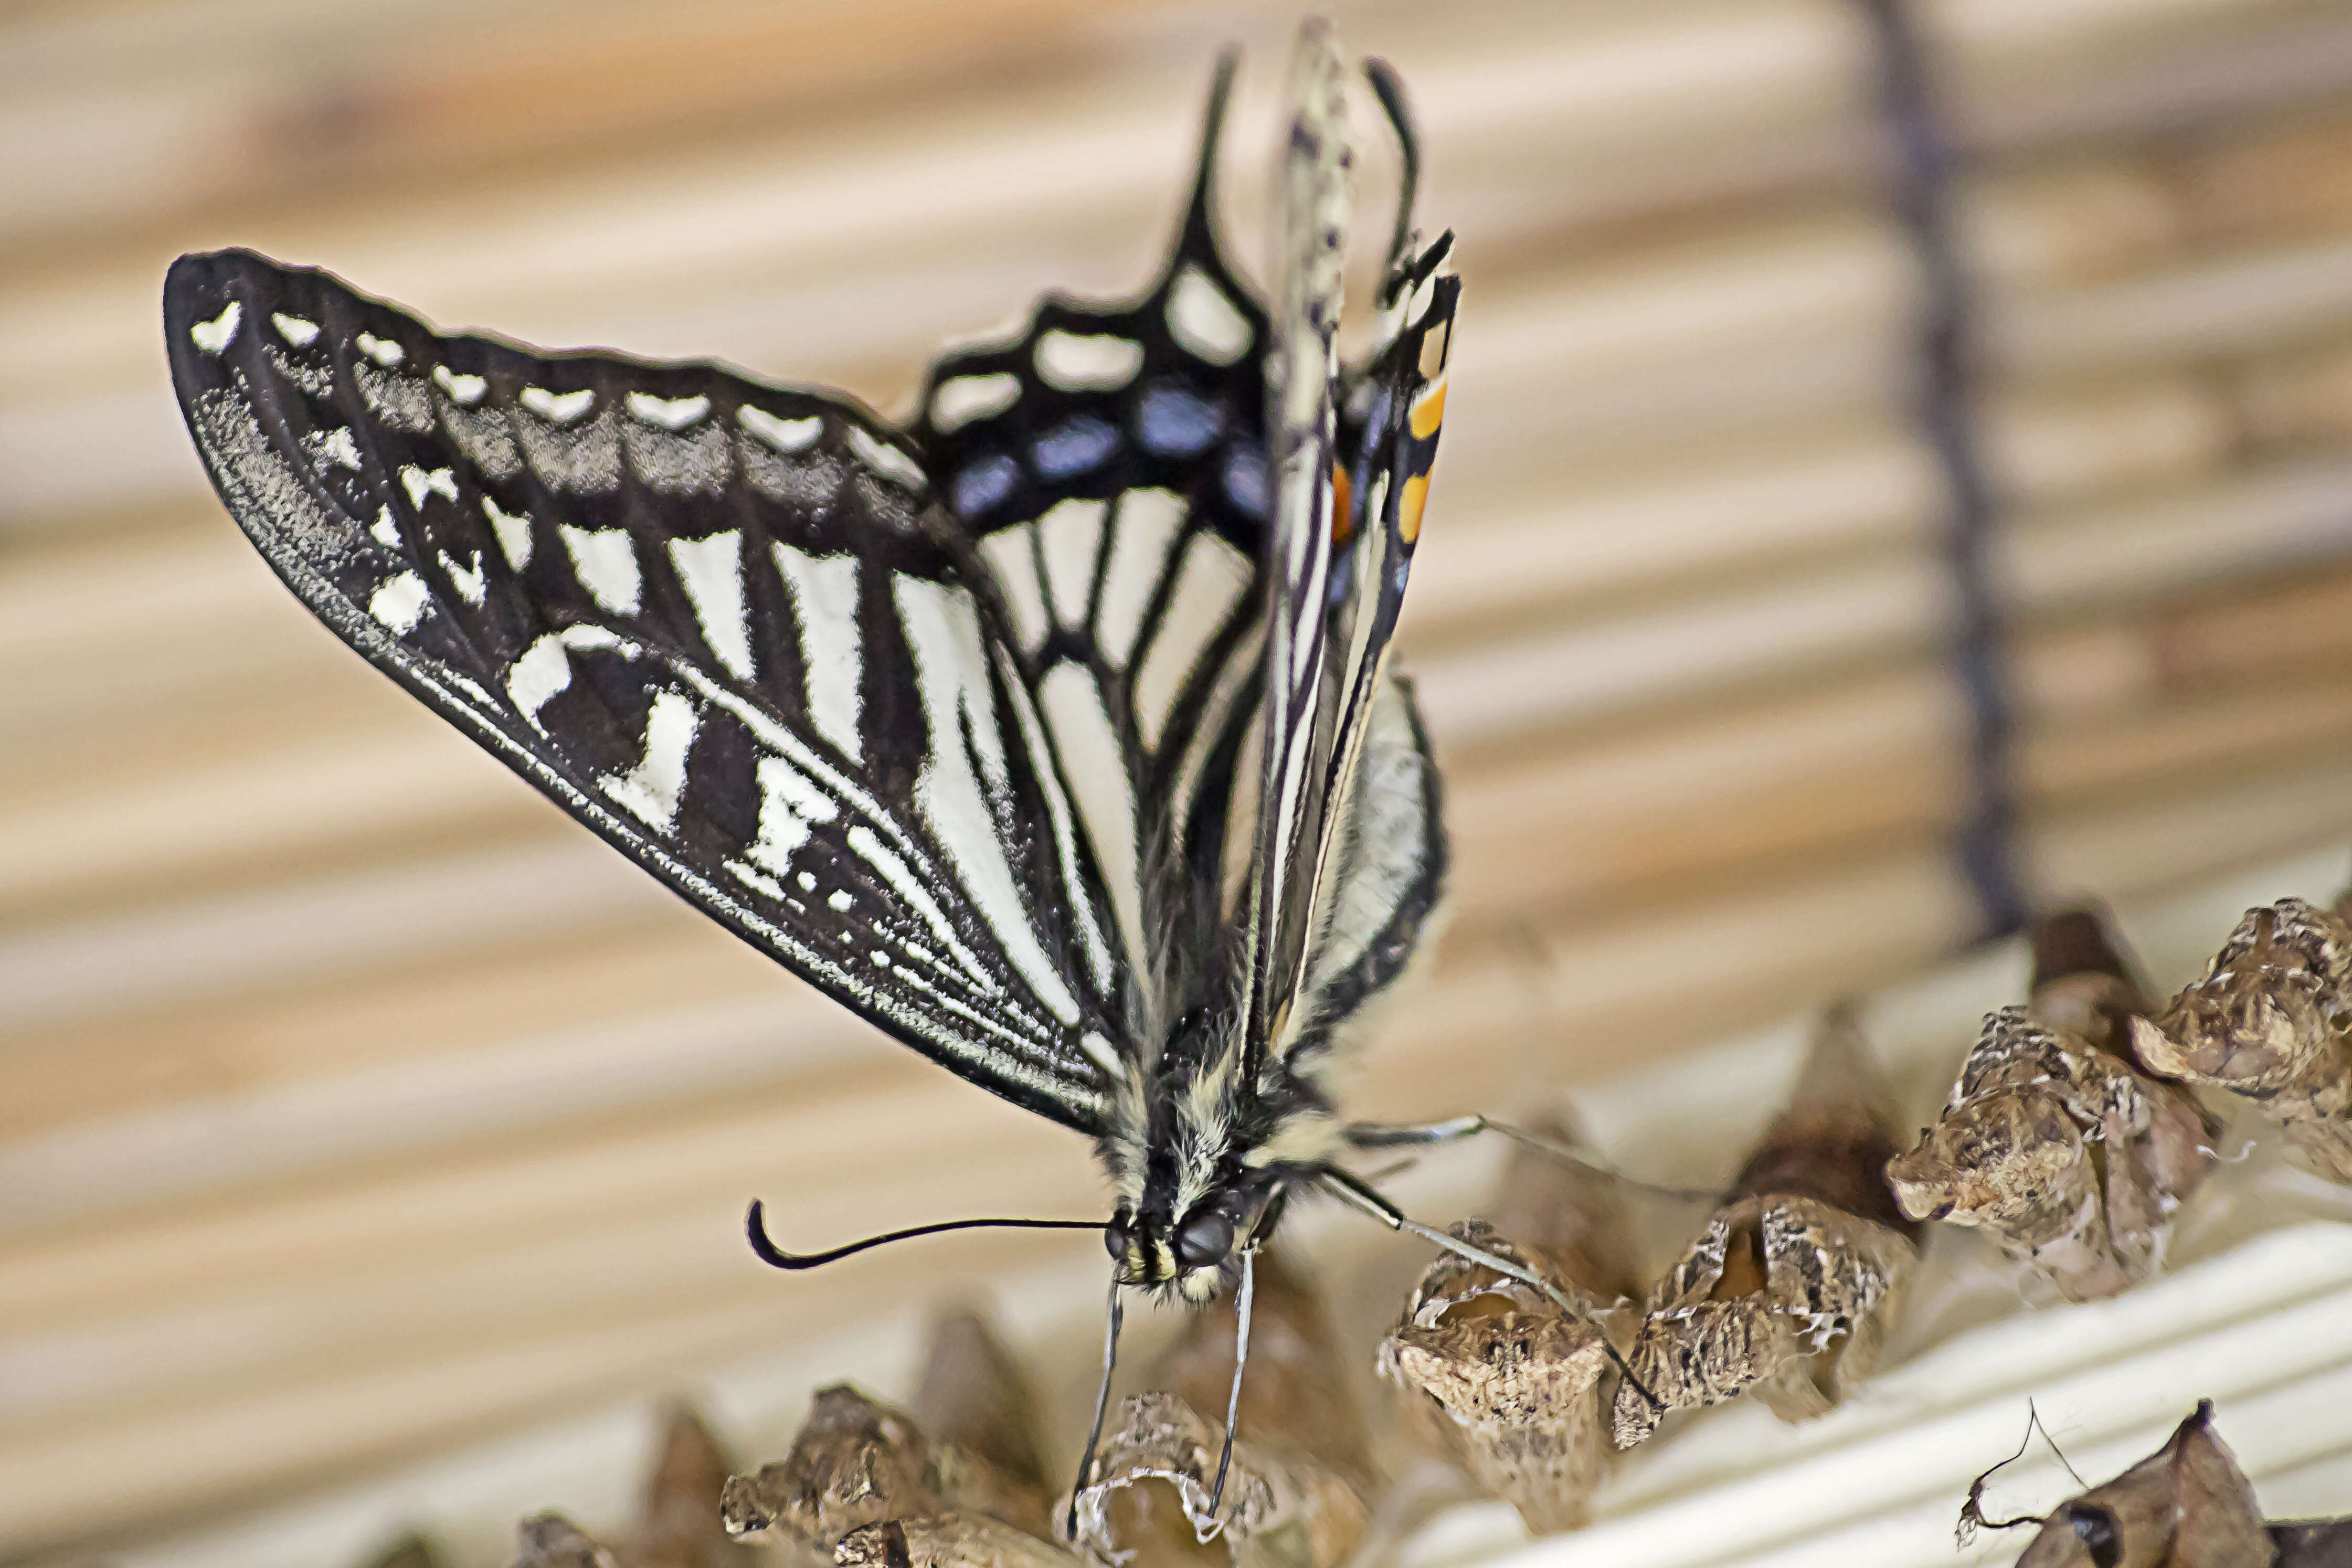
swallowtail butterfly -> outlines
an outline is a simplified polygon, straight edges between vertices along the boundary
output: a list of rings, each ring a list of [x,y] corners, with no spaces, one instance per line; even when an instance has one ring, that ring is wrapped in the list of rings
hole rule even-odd
[[[1213,226],[1212,174],[1231,58],[1217,77],[1192,195],[1163,274],[1139,301],[1108,307],[1048,295],[1017,339],[940,359],[911,421],[897,426],[844,395],[774,384],[718,365],[532,350],[487,336],[446,335],[324,273],[236,250],[182,257],[164,288],[169,354],[183,415],[226,509],[298,597],[350,645],[702,910],[874,1024],[971,1082],[1095,1140],[1113,1184],[1114,1331],[1120,1287],[1154,1287],[1199,1301],[1238,1281],[1291,1194],[1318,1188],[1429,1237],[1335,1163],[1347,1149],[1405,1139],[1339,1121],[1325,1080],[1353,1018],[1405,968],[1439,895],[1445,862],[1436,766],[1389,654],[1438,438],[1458,282],[1412,232],[1412,142],[1394,79],[1367,68],[1407,156],[1375,347],[1343,369],[1335,348],[1349,203],[1344,69],[1326,31],[1310,27],[1294,78],[1278,298],[1263,306],[1224,261]]]

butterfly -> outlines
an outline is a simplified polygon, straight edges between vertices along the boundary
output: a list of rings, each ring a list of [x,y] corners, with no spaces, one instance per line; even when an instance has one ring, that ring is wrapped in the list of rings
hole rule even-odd
[[[857,1014],[963,1079],[1094,1140],[1112,1184],[1112,1353],[1122,1289],[1146,1288],[1201,1302],[1238,1283],[1292,1195],[1320,1190],[1431,1238],[1338,1161],[1424,1134],[1344,1123],[1329,1079],[1367,1006],[1403,973],[1439,901],[1446,868],[1438,768],[1391,649],[1439,439],[1458,288],[1446,236],[1422,247],[1411,225],[1416,153],[1400,87],[1383,65],[1366,68],[1403,149],[1404,180],[1371,350],[1343,367],[1337,344],[1350,202],[1345,68],[1327,32],[1310,27],[1294,76],[1277,297],[1263,305],[1220,252],[1212,179],[1233,58],[1216,75],[1193,188],[1165,269],[1140,300],[1111,306],[1047,295],[1019,336],[940,358],[911,419],[894,425],[845,395],[772,384],[717,364],[533,350],[485,335],[446,335],[326,273],[236,250],[182,257],[165,282],[165,329],[180,408],[226,509],[293,593],[348,644],[700,910]],[[921,1226],[816,1256],[777,1248],[752,1206],[752,1240],[770,1261],[801,1268],[890,1239],[990,1220]]]

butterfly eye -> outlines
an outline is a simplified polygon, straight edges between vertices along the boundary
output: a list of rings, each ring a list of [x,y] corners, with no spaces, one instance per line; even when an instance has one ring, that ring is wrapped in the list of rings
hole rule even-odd
[[[1104,1226],[1103,1237],[1107,1252],[1114,1262],[1124,1260],[1128,1247],[1129,1235],[1126,1218],[1123,1215],[1115,1216]]]
[[[1174,1251],[1178,1262],[1186,1268],[1201,1268],[1222,1262],[1230,1251],[1235,1236],[1233,1219],[1222,1211],[1209,1210],[1194,1214],[1182,1224],[1174,1239]]]

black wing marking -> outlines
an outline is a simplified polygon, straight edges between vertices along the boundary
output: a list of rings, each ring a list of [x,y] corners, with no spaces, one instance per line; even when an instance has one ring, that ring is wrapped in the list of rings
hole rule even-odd
[[[165,326],[181,406],[224,501],[276,571],[344,639],[689,900],[875,1023],[971,1081],[1071,1127],[1097,1135],[1129,1048],[1124,988],[1100,892],[1025,683],[957,539],[933,505],[924,468],[877,418],[843,398],[765,385],[709,364],[659,364],[604,353],[542,355],[483,337],[446,337],[320,273],[226,252],[182,258],[165,284]]]
[[[932,368],[916,431],[946,499],[1000,598],[1020,670],[1034,694],[1108,889],[1116,924],[1155,1002],[1195,994],[1201,966],[1220,947],[1218,879],[1234,759],[1257,705],[1268,497],[1265,447],[1266,316],[1219,253],[1212,213],[1213,158],[1233,61],[1226,58],[1212,94],[1194,186],[1173,254],[1158,283],[1137,302],[1109,307],[1049,297],[1017,340],[952,353]]]

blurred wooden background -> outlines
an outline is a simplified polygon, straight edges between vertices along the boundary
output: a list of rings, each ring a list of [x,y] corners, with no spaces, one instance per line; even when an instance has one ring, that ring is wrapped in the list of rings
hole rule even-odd
[[[1087,1151],[882,1041],[675,901],[341,647],[271,578],[208,493],[172,402],[157,323],[163,269],[179,251],[234,243],[328,267],[447,326],[734,363],[900,405],[937,342],[992,328],[1046,287],[1119,295],[1149,279],[1174,221],[1215,49],[1248,46],[1224,196],[1236,253],[1254,261],[1288,9],[1134,0],[572,1],[96,0],[0,10],[0,1553],[139,1537],[690,1375],[784,1332],[818,1334],[924,1278],[1060,1255],[1046,1242],[969,1237],[782,1283],[737,1240],[743,1200],[764,1194],[782,1235],[813,1241],[957,1212],[1097,1213]],[[1457,911],[1428,984],[1397,1011],[1363,1080],[1366,1113],[1444,1113],[1503,1102],[1517,1085],[1592,1080],[1952,952],[1977,921],[1948,851],[1967,718],[1942,662],[1941,477],[1907,420],[1916,268],[1886,208],[1868,36],[1858,0],[1356,0],[1335,6],[1349,47],[1390,57],[1414,94],[1430,157],[1423,216],[1458,229],[1467,289],[1446,444],[1408,616],[1409,656],[1450,771]],[[2005,517],[1996,552],[2022,723],[2015,766],[2032,887],[2136,897],[2352,832],[2352,3],[2337,0],[1932,0],[1916,7],[1967,170],[1955,195],[1982,323],[1983,429]]]

